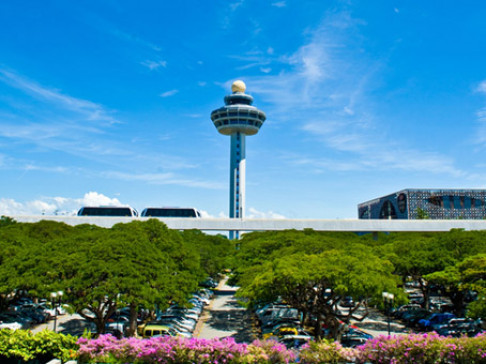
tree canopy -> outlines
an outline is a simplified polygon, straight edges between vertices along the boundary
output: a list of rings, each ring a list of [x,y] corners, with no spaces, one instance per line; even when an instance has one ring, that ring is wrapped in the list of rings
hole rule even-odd
[[[173,303],[185,305],[190,294],[196,290],[199,282],[209,275],[217,273],[225,264],[225,259],[233,253],[233,244],[226,238],[219,236],[210,236],[199,232],[185,233],[168,229],[166,225],[155,218],[144,222],[136,221],[126,224],[118,224],[109,229],[88,225],[71,226],[61,223],[46,221],[30,224],[8,222],[0,226],[0,303],[4,308],[19,295],[27,292],[33,297],[48,298],[51,292],[64,291],[63,301],[69,302],[75,311],[96,325],[98,333],[103,333],[108,319],[120,307],[129,307],[131,311],[131,328],[134,333],[138,309],[142,307],[149,310],[162,309]]]
[[[380,234],[376,241],[369,235],[360,236],[356,234],[290,230],[277,232],[257,232],[244,235],[236,258],[237,266],[234,279],[241,287],[238,294],[251,305],[281,300],[300,310],[304,317],[314,317],[316,332],[320,332],[321,320],[330,331],[330,336],[337,338],[340,328],[352,318],[359,320],[364,317],[356,314],[361,306],[366,308],[369,303],[382,304],[382,292],[387,291],[395,294],[395,304],[406,303],[407,297],[402,285],[409,280],[418,281],[427,301],[434,275],[455,266],[464,267],[463,260],[485,250],[486,232],[467,232],[456,230],[445,233],[402,233]],[[337,308],[337,304],[344,296],[351,296],[358,304],[352,309],[343,313]],[[466,283],[468,277],[473,277],[472,270],[469,275],[459,275],[456,284],[462,284],[462,289],[466,288],[481,291],[481,283]],[[481,276],[481,261],[466,260],[478,269]]]

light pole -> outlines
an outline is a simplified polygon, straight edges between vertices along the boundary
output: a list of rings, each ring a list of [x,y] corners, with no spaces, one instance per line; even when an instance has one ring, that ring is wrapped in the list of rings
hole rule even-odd
[[[391,332],[391,316],[390,318],[391,309],[393,305],[394,298],[394,294],[387,292],[383,291],[382,294],[383,299],[388,320],[388,336],[390,336]]]
[[[50,296],[51,296],[51,301],[54,311],[54,322],[53,331],[56,332],[57,322],[57,310],[55,304],[55,303],[57,296],[57,292],[52,292]]]
[[[54,324],[53,331],[56,332],[57,332],[57,324],[58,306],[60,309],[61,304],[61,300],[63,295],[63,291],[60,291],[56,292],[52,292],[51,295],[51,301],[53,305],[55,315],[54,316]],[[55,299],[58,298],[58,300]],[[56,305],[57,303],[57,307]]]
[[[119,292],[116,296],[116,307],[117,325],[117,331],[122,332],[120,329],[119,325],[120,323],[120,310],[119,306],[120,294]]]

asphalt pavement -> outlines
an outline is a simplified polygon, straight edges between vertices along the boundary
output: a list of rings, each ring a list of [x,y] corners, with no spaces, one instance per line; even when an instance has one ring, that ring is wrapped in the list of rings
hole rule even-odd
[[[204,311],[195,330],[194,335],[196,337],[208,339],[216,338],[233,337],[236,342],[251,342],[256,338],[252,324],[252,318],[250,313],[238,303],[234,295],[238,287],[231,286],[227,284],[228,278],[224,278],[219,284],[215,292],[215,294],[209,306]]]
[[[80,315],[76,314],[67,314],[63,315],[58,315],[57,318],[46,323],[37,325],[30,330],[34,333],[40,332],[46,329],[52,330],[58,332],[60,332],[67,329],[71,331],[83,331],[89,324]]]

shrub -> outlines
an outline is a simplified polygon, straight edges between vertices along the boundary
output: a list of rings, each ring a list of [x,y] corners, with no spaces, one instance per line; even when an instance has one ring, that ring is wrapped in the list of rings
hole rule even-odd
[[[78,340],[80,347],[78,354],[78,363],[142,363],[146,364],[157,363],[195,363],[199,364],[220,363],[261,363],[265,364],[280,363],[288,363],[294,360],[294,354],[288,350],[282,345],[273,341],[256,341],[251,344],[238,344],[231,338],[207,340],[194,338],[186,339],[179,337],[156,337],[142,340],[134,338],[117,339],[110,335],[102,335],[98,338],[90,340],[82,338]]]
[[[420,363],[426,364],[430,363],[465,364],[469,364],[486,363],[486,335],[479,335],[473,338],[466,337],[456,338],[439,336],[435,333],[430,334],[415,334],[399,336],[381,336],[370,340],[364,345],[358,348],[359,352],[357,363],[386,363],[397,364]]]
[[[311,341],[302,348],[299,355],[301,363],[311,364],[326,363],[342,363],[355,362],[359,350],[350,348],[343,348],[340,343],[324,340],[317,342]]]
[[[76,353],[79,346],[76,344],[77,338],[60,334],[47,330],[34,334],[30,331],[20,330],[13,331],[9,329],[2,329],[0,332],[0,357],[18,359],[25,361],[38,359],[46,362],[51,359],[56,358],[65,361],[76,358]]]

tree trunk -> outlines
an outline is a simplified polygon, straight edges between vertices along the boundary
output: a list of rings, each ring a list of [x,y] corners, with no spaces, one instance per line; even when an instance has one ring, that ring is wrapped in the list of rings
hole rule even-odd
[[[127,331],[127,335],[131,337],[135,336],[137,328],[137,323],[138,309],[137,305],[136,305],[132,303],[129,307],[130,308],[129,327]]]

